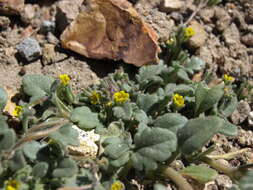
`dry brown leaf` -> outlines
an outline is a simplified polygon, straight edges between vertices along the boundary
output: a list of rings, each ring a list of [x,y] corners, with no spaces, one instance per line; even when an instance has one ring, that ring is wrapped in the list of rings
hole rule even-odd
[[[61,40],[63,47],[70,49],[89,58],[102,59],[106,58],[116,60],[123,60],[127,63],[133,64],[137,66],[141,66],[145,64],[156,62],[158,58],[158,54],[160,51],[157,41],[157,36],[151,27],[144,23],[136,11],[130,3],[125,0],[86,0],[86,7],[81,10],[81,11],[74,21],[67,27],[61,36]]]

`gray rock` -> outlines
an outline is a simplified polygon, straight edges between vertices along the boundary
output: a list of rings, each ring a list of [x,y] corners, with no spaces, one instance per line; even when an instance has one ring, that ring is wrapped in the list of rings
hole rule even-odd
[[[4,16],[0,16],[0,27],[1,29],[0,30],[3,29],[9,28],[8,27],[10,23],[10,21],[8,17]]]
[[[232,120],[234,124],[239,124],[243,122],[247,119],[250,114],[251,109],[248,103],[247,102],[242,100],[243,101],[240,101],[237,107],[237,108],[231,116],[231,120]]]
[[[160,6],[161,11],[169,13],[173,11],[177,11],[181,9],[184,5],[184,2],[180,0],[163,0]]]
[[[211,23],[212,21],[213,16],[214,18],[214,12],[215,12],[213,8],[206,8],[204,9],[199,12],[199,14],[202,20],[206,23]]]
[[[40,32],[45,34],[49,32],[53,32],[54,34],[55,28],[55,22],[53,21],[46,20],[44,21],[43,21],[40,28]]]
[[[223,37],[227,45],[231,45],[240,43],[240,33],[237,27],[233,22],[228,28],[227,27],[223,33]]]
[[[250,33],[245,35],[241,38],[242,43],[246,44],[245,45],[253,47],[253,34]]]
[[[217,20],[216,24],[216,28],[218,31],[222,31],[226,29],[230,24],[232,20],[232,18],[225,9],[220,7],[216,7],[215,10],[214,16]]]
[[[33,61],[39,58],[41,54],[41,49],[39,44],[36,39],[30,37],[23,39],[16,47],[16,48],[21,56],[23,57],[29,62]]]

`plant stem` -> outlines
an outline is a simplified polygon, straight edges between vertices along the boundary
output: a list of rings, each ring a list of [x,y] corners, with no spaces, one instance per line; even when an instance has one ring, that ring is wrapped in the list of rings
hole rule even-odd
[[[228,160],[232,159],[236,156],[245,152],[249,151],[251,149],[249,148],[246,148],[242,149],[238,151],[233,152],[219,155],[207,155],[208,158],[215,159],[224,159]]]
[[[188,183],[186,179],[179,173],[177,171],[170,167],[165,167],[167,168],[164,168],[163,172],[162,172],[164,176],[172,180],[179,188],[179,190],[193,190],[192,186]]]
[[[226,166],[220,162],[212,159],[206,156],[201,159],[201,161],[202,161],[206,163],[215,169],[225,174],[231,178],[233,180],[238,179],[240,176],[241,170],[240,172],[238,168],[237,168]]]

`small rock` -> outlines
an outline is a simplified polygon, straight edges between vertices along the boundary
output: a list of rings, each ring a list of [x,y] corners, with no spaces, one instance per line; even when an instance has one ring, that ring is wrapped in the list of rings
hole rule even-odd
[[[169,13],[171,12],[180,10],[184,5],[184,2],[180,0],[163,0],[160,6],[160,10],[164,12]]]
[[[241,100],[243,101],[240,101],[237,107],[237,108],[231,116],[231,119],[234,124],[236,124],[236,125],[241,123],[245,121],[250,114],[251,109],[249,104],[245,101]]]
[[[47,41],[52,44],[56,44],[55,45],[59,44],[59,40],[55,35],[50,32],[49,32],[46,37],[47,37]]]
[[[49,32],[50,32],[54,33],[55,29],[55,22],[53,21],[45,20],[47,21],[43,21],[40,28],[40,33],[47,34]]]
[[[28,24],[31,23],[34,18],[36,14],[36,11],[39,11],[35,8],[37,7],[31,4],[26,4],[22,12],[21,13],[21,19],[24,23]]]
[[[29,62],[33,61],[39,58],[41,54],[41,49],[39,44],[36,39],[29,37],[24,39],[23,39],[16,47],[21,56],[23,57]]]
[[[248,46],[253,47],[253,34],[252,33],[248,33],[250,34],[247,34],[243,36],[242,36],[241,40],[242,42],[243,43]]]
[[[193,28],[195,32],[195,35],[194,36],[190,38],[189,43],[190,47],[191,47],[195,49],[199,48],[204,45],[205,42],[207,38],[207,33],[205,31],[203,26],[196,21],[192,21],[189,27]]]
[[[0,30],[8,28],[8,27],[10,23],[10,22],[9,18],[4,16],[0,16]]]
[[[199,12],[199,14],[202,20],[206,23],[211,23],[212,21],[212,17],[213,19],[214,15],[215,12],[213,8],[206,8],[202,10]]]
[[[60,32],[64,31],[67,26],[76,18],[79,13],[79,10],[84,0],[62,0],[57,3],[56,24],[56,26],[58,31]]]
[[[252,128],[253,124],[253,112],[251,112],[249,113],[248,122],[249,126],[251,126]]]
[[[232,20],[231,16],[230,16],[224,8],[219,7],[215,7],[215,8],[214,12],[215,10],[214,17],[217,19],[216,24],[216,28],[218,31],[222,31],[226,29],[230,24]]]
[[[232,45],[235,44],[240,43],[240,33],[238,29],[234,23],[232,23],[223,33],[223,37],[225,41],[228,45]]]
[[[24,0],[0,0],[0,12],[1,14],[14,15],[19,15],[24,8]]]
[[[222,190],[229,189],[232,187],[233,183],[229,177],[225,175],[219,175],[216,179],[215,181],[217,185],[219,188],[220,189]]]
[[[238,142],[239,145],[243,147],[247,146],[248,147],[253,147],[253,135],[252,131],[248,130],[249,131],[246,131],[242,129],[240,129],[238,135],[237,137],[236,135],[236,138]]]

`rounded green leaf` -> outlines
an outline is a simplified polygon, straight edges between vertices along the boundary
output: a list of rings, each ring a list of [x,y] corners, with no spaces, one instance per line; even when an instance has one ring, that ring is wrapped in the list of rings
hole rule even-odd
[[[214,116],[209,116],[211,117],[204,117],[193,119],[188,121],[185,126],[178,131],[178,137],[179,147],[183,154],[189,155],[196,151],[200,150],[214,135],[220,131],[224,124],[222,119],[218,117]]]
[[[199,182],[199,183],[204,184],[210,181],[211,181],[215,180],[218,175],[217,171],[214,170],[205,166],[189,166],[179,172],[184,175],[192,178]]]

